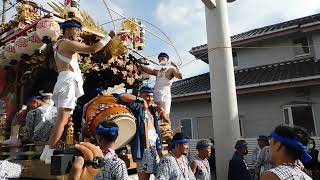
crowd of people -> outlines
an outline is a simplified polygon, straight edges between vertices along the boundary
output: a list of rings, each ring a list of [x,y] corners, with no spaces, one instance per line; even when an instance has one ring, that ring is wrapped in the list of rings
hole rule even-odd
[[[274,130],[269,137],[260,135],[257,140],[258,146],[252,153],[252,161],[255,168],[253,173],[251,172],[244,159],[244,157],[248,152],[248,146],[245,140],[238,140],[235,147],[236,150],[229,164],[229,172],[228,179],[233,180],[303,180],[320,179],[319,173],[320,171],[319,167],[320,163],[319,158],[319,151],[315,149],[315,141],[309,135],[306,130],[300,127],[278,126]]]
[[[164,180],[211,180],[211,172],[208,160],[211,154],[212,143],[208,140],[200,140],[196,146],[198,153],[190,165],[187,155],[188,152],[190,139],[182,133],[176,133],[171,141],[169,153],[161,158],[155,165],[155,171],[148,173],[149,175],[154,174],[155,179]],[[114,179],[123,180],[128,179],[127,170],[123,161],[117,157],[112,149],[113,144],[117,136],[117,130],[114,134],[110,133],[100,138],[107,145],[108,149],[100,149],[99,146],[95,146],[89,143],[81,143],[76,145],[76,148],[80,150],[84,155],[83,157],[76,157],[69,179],[75,180],[86,179]],[[105,165],[99,171],[92,166],[84,166],[84,160],[93,160],[96,157],[104,157],[105,161]],[[116,124],[109,122],[105,124],[104,128],[116,128]],[[145,176],[139,176],[139,179],[143,179]]]
[[[260,151],[257,156],[254,152],[252,157],[258,160],[255,163],[256,170],[254,174],[250,171],[244,159],[248,152],[248,146],[246,140],[238,140],[235,145],[235,152],[229,163],[228,180],[251,180],[255,179],[266,180],[304,180],[319,179],[319,152],[314,147],[314,140],[310,139],[308,134],[303,128],[297,127],[279,126],[272,132],[270,137],[261,136],[258,139]],[[215,175],[213,174],[209,163],[213,144],[208,140],[199,140],[196,145],[197,153],[190,163],[187,157],[190,139],[182,133],[176,133],[171,141],[169,153],[161,158],[155,171],[151,173],[155,175],[155,179],[166,180],[185,180],[189,179],[202,180],[208,180],[215,179]],[[125,179],[123,175],[127,173],[125,168],[117,169],[110,163],[104,167],[102,171],[110,172],[110,170]],[[100,177],[101,172],[97,175],[92,173],[92,176]],[[106,177],[110,176],[113,173],[107,173]],[[116,157],[113,162],[117,162]],[[81,171],[85,170],[82,167]]]

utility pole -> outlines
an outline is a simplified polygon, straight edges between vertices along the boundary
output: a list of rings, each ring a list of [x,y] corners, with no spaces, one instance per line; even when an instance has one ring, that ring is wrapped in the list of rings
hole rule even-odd
[[[224,180],[228,179],[228,167],[229,161],[233,155],[235,142],[240,138],[240,134],[238,112],[235,81],[232,54],[231,48],[222,48],[225,47],[231,47],[231,43],[228,20],[227,0],[203,0],[202,1],[205,5],[207,36],[208,57],[210,70],[211,95],[213,128],[215,143],[216,169],[218,180]],[[230,2],[235,0],[228,0]]]
[[[6,20],[6,12],[5,12],[7,8],[7,0],[3,0],[2,16],[2,24],[4,24]]]

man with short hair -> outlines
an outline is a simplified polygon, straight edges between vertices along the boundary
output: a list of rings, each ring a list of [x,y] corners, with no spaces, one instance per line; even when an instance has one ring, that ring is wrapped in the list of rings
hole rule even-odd
[[[271,162],[269,151],[269,146],[265,146],[260,152],[258,158],[257,163],[256,161],[255,174],[256,177],[260,177],[260,175],[264,172],[275,167],[274,163]]]
[[[194,159],[191,164],[191,168],[197,180],[211,180],[211,175],[210,166],[208,160],[211,154],[211,147],[212,145],[210,141],[208,140],[201,140],[197,142],[196,148],[198,152],[198,153]]]
[[[171,102],[171,89],[172,81],[174,77],[180,79],[182,79],[182,75],[180,71],[178,66],[173,62],[169,60],[169,55],[163,52],[158,55],[159,63],[162,69],[158,70],[152,69],[146,66],[143,66],[142,69],[145,73],[156,76],[156,82],[154,87],[155,91],[155,103],[164,108],[167,113],[170,114]],[[170,67],[171,64],[174,67]]]
[[[308,162],[304,163],[305,168],[309,171],[313,179],[320,179],[320,162],[319,157],[320,159],[320,154],[318,150],[316,148],[315,140],[312,138],[309,139],[308,148],[309,153],[312,157],[312,160]]]
[[[277,126],[271,135],[271,139],[269,147],[270,157],[271,161],[277,166],[263,173],[260,180],[311,180],[312,178],[308,176],[305,172],[302,171],[300,166],[297,163],[298,160],[305,162],[312,160],[312,158],[309,154],[307,148],[308,141],[310,136],[304,128],[297,127],[281,126]]]
[[[228,176],[228,180],[252,180],[252,177],[249,170],[247,165],[244,159],[244,156],[248,154],[248,150],[246,141],[244,140],[238,140],[236,143],[235,148],[236,150],[232,158],[229,163],[229,169]]]
[[[24,125],[28,112],[37,108],[43,105],[44,102],[41,100],[41,96],[35,96],[28,98],[28,100],[26,101],[26,105],[23,105],[21,109],[16,113],[11,125],[11,130],[10,137],[9,139],[2,142],[2,144],[4,144],[16,146],[21,144],[21,142],[19,138],[19,133],[20,127]]]
[[[123,160],[120,159],[116,154],[114,150],[115,142],[118,136],[119,128],[117,124],[112,121],[102,121],[96,129],[96,133],[97,141],[99,146],[102,150],[104,156],[105,164],[101,171],[95,178],[95,180],[126,180],[128,179],[128,175],[126,166]]]
[[[259,154],[262,148],[269,145],[269,140],[267,136],[261,135],[260,135],[257,140],[258,147],[256,147],[252,153],[252,164],[255,166],[258,159]]]
[[[186,156],[188,152],[190,139],[182,133],[176,133],[171,141],[170,147],[171,145],[171,150],[168,155],[164,156],[160,161],[159,166],[157,173],[156,179],[159,180],[194,180],[196,179],[189,165],[189,164],[188,160]]]
[[[41,91],[39,92],[43,98],[43,100],[44,104],[41,106],[35,109],[28,112],[26,119],[26,136],[24,137],[24,141],[27,142],[47,142],[50,136],[50,134],[53,128],[56,123],[57,117],[57,109],[54,105],[54,103],[52,99],[52,93],[50,93]]]
[[[138,97],[130,94],[123,94],[118,97],[120,103],[126,105],[133,113],[136,118],[136,134],[133,140],[133,145],[131,148],[132,152],[133,160],[137,162],[137,169],[139,180],[148,180],[151,174],[156,174],[159,158],[159,156],[162,156],[162,146],[159,127],[159,118],[165,122],[170,123],[169,117],[162,107],[155,105],[153,101],[154,95],[154,90],[149,87],[145,86],[140,88]]]
[[[84,94],[83,85],[83,81],[79,64],[79,53],[89,54],[90,53],[95,53],[99,51],[116,35],[112,32],[104,38],[98,42],[90,46],[80,42],[80,36],[82,25],[79,21],[75,20],[67,20],[60,25],[63,31],[63,38],[56,43],[54,47],[54,54],[56,66],[59,73],[58,78],[53,91],[53,99],[58,110],[58,117],[56,125],[54,128],[50,137],[48,145],[46,145],[40,158],[42,160],[49,164],[51,163],[51,157],[62,135],[65,126],[68,122],[70,116],[75,108],[77,99]]]

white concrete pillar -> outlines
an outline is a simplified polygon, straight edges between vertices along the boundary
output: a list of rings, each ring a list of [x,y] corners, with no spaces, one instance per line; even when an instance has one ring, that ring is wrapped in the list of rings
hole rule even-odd
[[[218,48],[208,53],[208,57],[210,69],[211,94],[214,132],[213,130],[215,142],[217,176],[217,180],[226,180],[228,175],[228,164],[234,152],[234,143],[240,138],[240,134],[238,112],[236,92],[232,52],[232,48],[219,48],[222,47],[231,47],[231,43],[230,36],[228,19],[227,0],[216,0],[215,4],[216,8],[210,8],[206,7],[206,16],[207,38],[208,50],[215,48]]]

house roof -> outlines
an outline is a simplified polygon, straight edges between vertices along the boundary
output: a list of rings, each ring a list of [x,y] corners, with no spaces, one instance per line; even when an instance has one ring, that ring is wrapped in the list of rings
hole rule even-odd
[[[255,29],[242,33],[235,35],[231,37],[232,44],[251,39],[256,39],[256,38],[281,32],[299,28],[304,28],[316,25],[320,25],[320,13],[318,14],[317,14],[300,18],[284,22],[267,26],[260,28]],[[192,54],[196,54],[195,53],[200,50],[207,49],[207,44],[206,44],[194,47],[190,50],[191,55]]]
[[[177,81],[174,82],[171,87],[171,92],[173,96],[175,95],[186,94],[195,93],[199,92],[206,91],[210,90],[210,80],[209,73],[204,73],[206,74],[203,74],[189,78]]]
[[[243,88],[247,88],[277,84],[292,82],[301,81],[308,79],[320,79],[320,61],[315,60],[311,59],[302,60],[290,61],[278,63],[251,68],[238,70],[235,71],[235,78],[237,89]],[[202,92],[210,92],[210,80],[209,73],[205,73],[194,77],[189,78],[174,82],[171,88],[171,90],[173,97],[183,95],[194,94]]]

